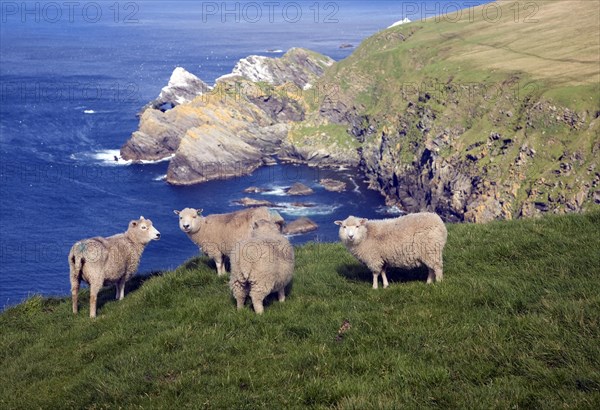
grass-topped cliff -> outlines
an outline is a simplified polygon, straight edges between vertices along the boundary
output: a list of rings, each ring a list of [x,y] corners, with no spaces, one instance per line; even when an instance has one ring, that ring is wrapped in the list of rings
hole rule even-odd
[[[338,244],[310,244],[297,249],[296,277],[286,303],[272,302],[261,318],[248,309],[237,313],[226,282],[199,258],[173,271],[134,280],[123,302],[112,301],[113,288],[103,291],[97,320],[87,318],[86,293],[82,299],[82,313],[73,317],[68,299],[33,298],[0,314],[0,408],[295,408],[303,407],[326,408],[598,408],[600,402],[600,294],[598,284],[600,272],[600,212],[477,225],[449,225],[449,239],[445,254],[445,281],[427,286],[418,273],[392,275],[390,289],[371,290],[371,275]]]
[[[311,139],[300,140],[297,135],[326,133],[336,123],[334,139],[351,159],[359,144],[361,166],[374,187],[386,195],[390,203],[396,203],[411,211],[427,209],[438,211],[449,218],[477,221],[535,215],[540,212],[564,212],[579,211],[594,203],[600,203],[600,10],[596,1],[563,0],[520,3],[502,0],[496,3],[385,30],[364,41],[352,55],[329,68],[320,79],[317,88],[323,90],[319,104],[314,104],[304,123],[296,127],[289,137],[297,144],[315,144]],[[330,146],[330,139],[324,139],[324,146]]]
[[[231,74],[221,77],[212,90],[182,88],[184,95],[171,97],[187,101],[165,112],[150,107],[141,117],[140,126],[120,152],[126,160],[154,160],[172,156],[166,181],[173,184],[189,184],[247,174],[260,166],[280,160],[322,167],[359,166],[373,189],[379,190],[390,203],[410,212],[426,210],[435,211],[449,221],[483,222],[549,213],[581,212],[600,201],[600,8],[596,0],[534,0],[523,3],[506,0],[383,30],[364,41],[350,57],[336,63],[328,57],[303,49],[292,49],[280,58],[252,56],[239,61]]]

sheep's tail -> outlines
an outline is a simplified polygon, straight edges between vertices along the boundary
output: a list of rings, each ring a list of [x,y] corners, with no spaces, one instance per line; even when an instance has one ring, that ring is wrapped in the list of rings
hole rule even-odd
[[[72,281],[79,281],[81,278],[83,265],[85,261],[80,249],[82,247],[82,243],[78,242],[71,249],[69,256],[70,275]]]

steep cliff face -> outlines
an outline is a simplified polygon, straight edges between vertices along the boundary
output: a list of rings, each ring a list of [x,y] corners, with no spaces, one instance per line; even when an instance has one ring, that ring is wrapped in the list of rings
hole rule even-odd
[[[198,125],[187,129],[181,138],[174,156],[170,162],[167,174],[167,182],[174,184],[185,185],[203,182],[216,179],[223,179],[248,174],[269,161],[270,156],[274,155],[287,132],[287,124],[275,124],[269,115],[255,105],[244,100],[224,99],[217,95],[211,95],[204,99],[197,99],[191,103],[174,109],[186,110],[186,118],[193,118]]]
[[[599,10],[585,0],[532,1],[536,8],[535,25],[514,16],[514,2],[501,0],[496,3],[500,16],[491,22],[483,7],[440,18],[393,27],[368,38],[350,57],[335,64],[328,58],[303,49],[292,49],[280,59],[252,56],[239,61],[232,73],[218,79],[215,88],[164,112],[151,107],[142,114],[139,128],[121,150],[124,159],[159,159],[173,154],[167,180],[175,184],[187,184],[248,173],[277,156],[280,160],[317,166],[359,165],[372,188],[381,191],[390,205],[396,205],[409,212],[428,210],[440,213],[448,220],[481,222],[554,212],[577,212],[600,203],[600,43]]]
[[[477,8],[472,16],[450,16],[440,21],[419,22],[383,31],[365,41],[355,53],[326,72],[317,85],[336,84],[338,92],[321,99],[318,109],[319,120],[347,127],[347,137],[359,143],[360,164],[372,188],[380,191],[389,202],[411,212],[423,210],[437,211],[448,219],[480,222],[553,212],[557,213],[579,211],[600,201],[600,177],[598,160],[600,123],[599,86],[600,77],[598,11],[586,2],[539,2],[539,20],[533,34],[531,25],[517,24],[510,13],[511,2],[501,1],[497,3],[505,17],[492,24],[481,17]],[[307,112],[306,128],[313,126],[315,116]],[[559,52],[552,39],[563,42]]]

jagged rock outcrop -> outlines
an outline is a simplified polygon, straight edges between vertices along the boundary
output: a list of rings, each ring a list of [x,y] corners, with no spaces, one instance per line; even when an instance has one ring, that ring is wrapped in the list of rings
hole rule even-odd
[[[302,234],[317,230],[319,226],[315,222],[310,219],[306,217],[301,217],[296,220],[284,225],[282,231],[283,235],[291,235]]]
[[[166,111],[178,105],[190,102],[196,97],[205,93],[209,92],[212,88],[198,77],[181,67],[176,67],[171,75],[167,86],[164,87],[157,98],[146,105],[141,111],[142,114],[149,107],[162,111]]]
[[[202,124],[206,121],[199,115],[193,115],[192,111],[183,105],[165,112],[151,108],[146,109],[141,116],[138,130],[134,132],[129,140],[125,143],[121,149],[121,157],[126,160],[138,161],[147,160],[151,161],[163,159],[174,154],[177,150],[182,138],[188,130]]]
[[[293,84],[302,90],[307,88],[318,78],[322,75],[325,69],[333,65],[334,60],[330,58],[306,49],[298,48],[292,48],[280,58],[274,58],[254,55],[242,59],[237,62],[231,74],[220,77],[217,82],[226,80],[228,81],[237,77],[243,78],[253,82],[264,82],[276,86],[288,83]]]
[[[251,58],[240,60],[232,75],[221,77],[214,88],[209,87],[197,77],[180,68],[174,71],[170,81],[156,100],[147,105],[140,118],[139,128],[121,148],[121,158],[134,161],[158,160],[171,157],[166,181],[173,184],[190,184],[248,174],[263,165],[275,163],[274,156],[278,154],[288,132],[289,123],[304,120],[305,110],[300,91],[317,78],[334,61],[327,57],[304,49],[293,49],[280,58]]]

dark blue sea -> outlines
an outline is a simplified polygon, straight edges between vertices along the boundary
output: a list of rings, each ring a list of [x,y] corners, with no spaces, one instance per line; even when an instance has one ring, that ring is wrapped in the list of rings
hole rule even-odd
[[[142,215],[151,219],[162,234],[162,239],[147,246],[140,268],[140,273],[174,268],[199,252],[180,230],[173,210],[188,207],[204,208],[206,214],[239,210],[232,202],[246,195],[241,190],[253,185],[274,189],[270,194],[249,196],[267,199],[284,207],[278,210],[287,221],[305,214],[320,225],[318,232],[290,238],[296,244],[312,241],[337,241],[337,229],[333,221],[354,214],[376,219],[390,213],[379,194],[368,190],[356,170],[326,171],[300,166],[279,165],[262,168],[250,176],[186,187],[170,186],[162,180],[168,164],[115,165],[113,156],[137,127],[136,113],[149,101],[157,97],[175,67],[182,66],[211,85],[218,76],[229,73],[238,59],[254,54],[278,57],[291,47],[306,47],[340,60],[351,54],[352,48],[340,48],[341,44],[359,45],[362,40],[408,15],[413,20],[471,5],[475,2],[338,1],[227,2],[177,1],[14,2],[2,1],[0,7],[0,309],[16,303],[33,294],[66,295],[69,291],[67,255],[71,245],[79,239],[96,235],[107,236],[124,231],[129,221]],[[298,181],[313,187],[315,194],[299,200],[316,204],[309,209],[288,206],[299,198],[282,196],[283,189]],[[328,193],[316,183],[322,176],[346,180],[350,189],[344,193]]]

